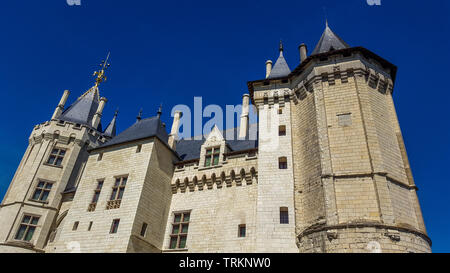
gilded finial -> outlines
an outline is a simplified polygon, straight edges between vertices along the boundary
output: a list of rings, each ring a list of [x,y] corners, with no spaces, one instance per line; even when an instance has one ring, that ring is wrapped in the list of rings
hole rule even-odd
[[[94,72],[93,76],[97,76],[95,82],[95,86],[96,88],[100,85],[99,84],[107,80],[107,78],[105,75],[105,71],[109,68],[110,64],[108,62],[110,56],[110,52],[109,51],[106,60],[103,60],[100,65],[101,69],[102,70],[96,71]]]

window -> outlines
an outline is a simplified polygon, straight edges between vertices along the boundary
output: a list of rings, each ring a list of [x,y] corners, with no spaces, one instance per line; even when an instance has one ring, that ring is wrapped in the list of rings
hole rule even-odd
[[[116,178],[115,185],[114,183],[113,189],[110,200],[121,200],[124,192],[127,181],[127,177],[119,177],[121,178]]]
[[[127,181],[127,177],[117,177],[115,181],[115,183],[113,187],[110,199],[107,204],[107,209],[115,209],[120,207],[121,202],[124,192]]]
[[[246,225],[244,224],[242,224],[238,226],[238,237],[246,237]]]
[[[53,183],[49,182],[41,181],[39,181],[34,193],[31,200],[41,202],[46,202],[50,193]]]
[[[140,153],[142,149],[142,145],[137,145],[136,153]]]
[[[281,108],[279,109],[278,110],[278,114],[283,114],[283,110]]]
[[[143,223],[141,228],[140,235],[143,237],[145,237],[147,229],[147,225],[148,227],[147,223]]]
[[[61,166],[62,164],[63,159],[66,153],[66,150],[62,149],[54,148],[56,149],[53,149],[48,159],[47,164],[54,166]]]
[[[347,113],[345,114],[341,114],[337,115],[338,117],[338,125],[344,127],[353,125],[352,124],[351,113]]]
[[[280,224],[289,224],[289,219],[288,208],[286,207],[281,207],[280,210]]]
[[[171,249],[175,249],[177,248],[182,249],[186,248],[186,243],[189,224],[190,218],[190,212],[186,212],[182,213],[175,213],[174,215],[174,219],[172,225],[172,232],[170,236],[170,243],[169,248]]]
[[[88,231],[92,231],[91,230],[93,223],[91,220],[88,226]]]
[[[74,224],[72,230],[75,231],[78,229],[79,221],[78,221],[74,222]]]
[[[281,125],[280,127],[279,125],[279,136],[286,136],[286,127],[285,125]]]
[[[96,207],[96,205],[98,201],[101,191],[104,182],[105,181],[102,180],[98,181],[96,189],[95,188],[94,193],[92,201],[90,205],[89,206],[88,211],[94,211]]]
[[[285,157],[280,157],[279,160],[279,169],[287,169],[287,158]]]
[[[112,234],[117,233],[120,221],[120,219],[114,219],[112,223],[110,233]]]
[[[205,167],[213,166],[217,166],[219,162],[220,148],[218,147],[219,148],[215,148],[207,149],[206,152],[205,163]]]
[[[103,157],[103,153],[99,153],[97,160],[97,161],[101,161]]]
[[[36,216],[24,215],[24,216],[15,237],[16,240],[20,240],[29,242],[32,238],[38,223],[40,217]]]

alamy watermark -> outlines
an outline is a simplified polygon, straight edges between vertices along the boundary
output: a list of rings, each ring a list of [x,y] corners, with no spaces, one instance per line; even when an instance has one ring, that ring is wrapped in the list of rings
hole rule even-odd
[[[66,0],[66,3],[70,6],[80,6],[81,4],[81,0]]]
[[[377,5],[375,6],[380,6],[381,4],[381,0],[366,0],[368,5],[372,6]]]

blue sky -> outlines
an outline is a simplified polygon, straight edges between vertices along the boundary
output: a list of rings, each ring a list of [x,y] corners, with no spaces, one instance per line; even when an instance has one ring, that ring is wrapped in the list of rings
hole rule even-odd
[[[277,60],[279,39],[283,39],[287,61],[292,70],[298,63],[297,46],[304,41],[312,51],[325,26],[325,9],[331,28],[351,46],[364,46],[395,64],[399,67],[394,93],[394,98],[416,184],[428,232],[433,241],[433,252],[450,252],[450,180],[444,171],[449,167],[450,148],[448,67],[449,57],[450,4],[446,1],[381,1],[381,6],[369,6],[365,0],[323,1],[131,1],[81,0],[81,6],[68,6],[65,0],[22,1],[4,1],[0,10],[0,31],[2,38],[0,45],[0,77],[2,130],[0,136],[0,197],[2,198],[26,148],[28,137],[34,125],[50,119],[63,91],[67,89],[71,90],[69,104],[93,84],[92,74],[106,54],[111,50],[111,67],[108,73],[108,81],[101,86],[101,95],[108,98],[104,116],[108,121],[119,106],[118,130],[123,130],[133,123],[140,108],[144,109],[144,117],[155,115],[160,102],[164,104],[163,121],[171,125],[170,111],[175,104],[193,105],[193,96],[203,96],[203,104],[234,105],[240,103],[242,94],[247,92],[246,81],[264,78],[266,59]]]

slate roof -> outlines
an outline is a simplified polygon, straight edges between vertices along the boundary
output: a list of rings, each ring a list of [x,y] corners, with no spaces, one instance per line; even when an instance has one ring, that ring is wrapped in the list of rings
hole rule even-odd
[[[99,95],[98,88],[94,87],[88,90],[85,94],[80,97],[69,107],[63,112],[59,118],[61,120],[67,121],[80,124],[85,125],[91,126],[93,118],[98,108],[99,102]],[[99,128],[101,132],[101,125],[100,123]]]
[[[157,137],[166,144],[168,141],[168,135],[165,128],[162,123],[159,117],[151,117],[138,121],[127,129],[104,144],[99,146],[98,148],[102,148],[124,143],[136,140],[152,137]]]
[[[330,29],[327,23],[324,31],[319,41],[311,55],[313,55],[327,52],[335,50],[339,50],[351,47],[343,40]]]
[[[118,111],[116,111],[112,120],[103,133],[107,136],[111,137],[115,137],[116,135],[116,120],[118,113]]]
[[[239,128],[240,127],[226,130],[222,130],[221,132],[226,141],[226,143],[231,151],[241,151],[253,149],[258,147],[258,141],[257,124],[251,124],[249,127],[249,135],[256,140],[248,140],[250,139],[242,140],[238,139],[239,132]],[[182,139],[177,142],[176,147],[176,151],[182,161],[187,161],[200,158],[201,147],[205,141],[207,136],[203,136],[201,140],[190,140]]]
[[[284,77],[290,74],[291,71],[283,55],[283,46],[281,42],[280,43],[280,54],[278,59],[273,67],[269,76],[268,75],[268,79],[278,78],[280,77]]]

